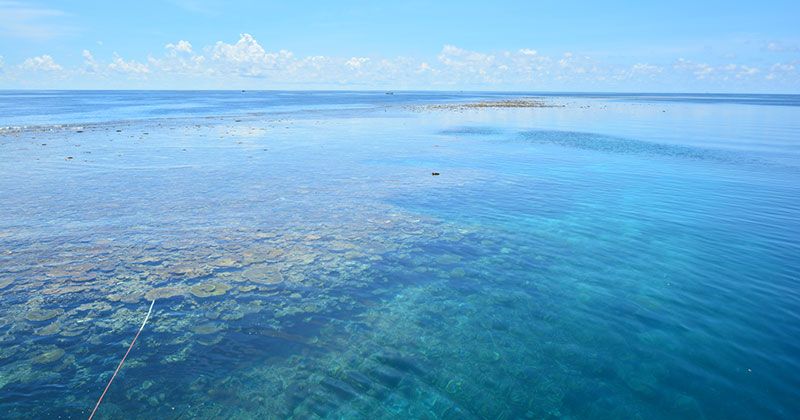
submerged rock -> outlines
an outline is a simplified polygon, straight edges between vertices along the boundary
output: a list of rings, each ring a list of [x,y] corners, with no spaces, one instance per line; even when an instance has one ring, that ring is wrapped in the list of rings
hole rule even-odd
[[[355,249],[358,247],[356,245],[351,243],[337,240],[330,243],[328,247],[329,251],[339,252],[343,252]]]
[[[60,359],[65,353],[64,349],[59,348],[55,347],[45,351],[41,353],[33,359],[33,362],[37,364],[46,364],[54,362]]]
[[[224,294],[232,287],[229,285],[217,282],[207,282],[192,286],[190,290],[191,294],[197,297],[203,298],[213,296],[218,296]]]
[[[239,264],[238,261],[232,258],[222,258],[213,262],[212,264],[217,267],[224,268],[236,267],[240,265]]]
[[[96,301],[94,302],[86,303],[81,305],[76,308],[76,311],[94,311],[103,312],[112,310],[112,306],[106,302],[100,301]]]
[[[217,335],[215,336],[199,338],[195,341],[200,344],[206,346],[213,346],[221,342],[223,338],[222,335]]]
[[[57,309],[47,310],[39,308],[32,308],[25,314],[25,319],[36,322],[49,320],[64,313],[63,309]]]
[[[153,266],[160,265],[164,260],[165,259],[159,257],[153,256],[144,256],[133,260],[133,262],[144,265],[148,265]]]
[[[183,277],[184,278],[189,279],[201,277],[211,274],[211,272],[208,267],[188,266],[179,266],[175,267],[172,267],[166,270],[170,275]]]
[[[159,288],[155,288],[149,291],[145,294],[145,298],[151,301],[157,299],[165,299],[177,296],[181,296],[185,294],[185,289],[178,287],[161,287]]]
[[[208,323],[197,325],[191,329],[196,334],[204,335],[213,334],[219,332],[224,328],[220,324],[211,322],[212,323]]]
[[[282,274],[276,267],[269,265],[256,265],[248,268],[242,272],[242,277],[252,282],[264,284],[274,284],[281,283],[284,279]]]
[[[57,321],[54,322],[36,330],[34,334],[42,336],[57,334],[61,331],[61,323]]]

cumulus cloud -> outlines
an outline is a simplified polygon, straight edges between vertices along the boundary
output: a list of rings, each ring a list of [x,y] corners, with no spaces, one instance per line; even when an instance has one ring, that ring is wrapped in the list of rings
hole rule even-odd
[[[149,67],[164,74],[175,74],[200,76],[212,73],[212,69],[205,67],[206,58],[201,55],[193,55],[186,57],[174,55],[169,55],[162,58],[148,57],[148,61]]]
[[[498,71],[502,71],[497,63],[494,55],[465,49],[451,45],[445,45],[437,57],[439,63],[443,66],[442,71],[450,76],[448,80],[449,84],[470,83],[482,83],[495,84],[499,80],[494,76]]]
[[[192,54],[192,45],[187,41],[183,40],[179,40],[177,43],[173,44],[174,43],[169,43],[164,46],[171,54],[183,53]]]
[[[49,55],[42,55],[40,56],[32,57],[27,59],[20,65],[21,69],[28,71],[34,71],[57,72],[63,70],[63,67],[55,62],[53,58]]]
[[[83,49],[82,54],[83,59],[84,57],[84,71],[91,73],[97,73],[99,66],[94,57],[92,53],[88,50]]]
[[[445,45],[438,56],[439,61],[446,66],[460,68],[471,66],[475,66],[475,68],[485,68],[491,66],[496,58],[493,55],[467,50],[451,45]]]
[[[58,78],[42,76],[42,80],[80,80],[87,84],[97,80],[113,81],[123,86],[125,80],[134,81],[136,86],[172,87],[188,83],[198,87],[229,87],[240,86],[271,87],[300,85],[306,87],[315,86],[390,87],[396,89],[404,87],[526,89],[536,90],[581,89],[593,90],[623,88],[627,90],[640,86],[689,86],[693,83],[726,83],[738,87],[755,80],[780,82],[787,86],[798,83],[797,62],[785,61],[767,67],[743,63],[709,63],[682,58],[666,63],[635,62],[610,64],[576,51],[569,51],[556,54],[545,53],[529,48],[511,50],[475,51],[453,45],[444,45],[436,57],[324,56],[298,56],[287,50],[268,50],[251,34],[243,33],[233,42],[220,41],[208,46],[195,48],[187,39],[165,44],[163,50],[140,61],[115,54],[109,58],[96,57],[90,50],[82,50],[82,64],[64,68],[48,55],[32,57],[1,72],[0,81],[24,80],[26,72],[59,72]]]
[[[797,80],[798,73],[797,68],[800,64],[800,60],[796,61],[783,63],[785,62],[776,63],[771,66],[770,67],[765,79],[770,81],[775,80],[788,79]]]
[[[264,49],[252,35],[245,33],[240,35],[240,39],[234,44],[228,44],[219,40],[211,50],[213,60],[226,61],[240,63],[259,63],[266,60],[266,52]]]
[[[742,77],[752,76],[755,75],[761,71],[758,67],[753,67],[745,65],[741,65],[740,67],[739,65],[739,70],[736,76],[741,78]]]
[[[370,59],[366,57],[353,57],[346,61],[345,65],[351,69],[359,69],[363,67],[364,65],[370,61]]]
[[[692,73],[696,78],[700,80],[705,79],[712,75],[715,71],[714,67],[708,64],[704,63],[697,63],[680,57],[673,65],[674,69],[679,71],[688,72]]]
[[[646,63],[636,63],[627,68],[617,69],[612,77],[615,80],[621,81],[642,80],[655,80],[656,78],[661,76],[665,69],[663,67]]]
[[[201,54],[195,54],[192,44],[188,41],[184,40],[180,40],[176,43],[169,43],[165,45],[166,52],[165,56],[159,58],[157,57],[149,56],[147,61],[150,68],[161,73],[199,76],[211,74],[214,71],[206,66],[206,57]]]
[[[741,64],[730,63],[716,66],[704,63],[697,63],[681,58],[676,61],[673,65],[673,69],[679,72],[687,72],[693,75],[695,79],[699,80],[720,81],[728,81],[738,79],[750,79],[762,72],[760,67]]]
[[[768,51],[781,53],[784,52],[795,52],[800,51],[800,47],[796,45],[793,45],[780,42],[768,42],[764,48]]]
[[[210,58],[219,66],[221,71],[231,71],[245,77],[259,77],[282,65],[290,64],[295,59],[291,52],[284,50],[274,53],[268,53],[252,35],[245,33],[240,35],[240,39],[234,44],[229,44],[219,41],[210,49]]]
[[[431,66],[431,65],[426,62],[421,62],[415,71],[415,73],[419,74],[429,72],[433,72],[434,70]]]
[[[521,49],[514,51],[498,51],[487,53],[468,50],[447,44],[437,57],[442,70],[454,84],[469,83],[473,84],[541,86],[542,83],[557,82],[562,83],[573,82],[588,83],[605,80],[612,70],[605,67],[600,63],[585,55],[566,52],[557,57],[544,55],[533,49]]]
[[[109,63],[107,67],[110,71],[120,73],[139,76],[143,76],[151,72],[150,71],[149,67],[145,64],[137,62],[133,60],[127,61],[118,55],[115,54],[113,60]]]
[[[658,66],[645,63],[635,63],[631,68],[631,72],[634,74],[646,74],[650,75],[662,73],[663,68]]]

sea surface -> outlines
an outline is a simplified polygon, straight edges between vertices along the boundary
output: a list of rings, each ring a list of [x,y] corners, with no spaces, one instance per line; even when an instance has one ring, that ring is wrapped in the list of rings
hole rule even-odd
[[[265,419],[795,419],[800,417],[800,95],[568,94],[435,92],[336,92],[0,91],[0,418],[87,418],[154,301],[152,314],[98,410],[97,419]],[[472,108],[453,104],[536,97],[546,108]]]

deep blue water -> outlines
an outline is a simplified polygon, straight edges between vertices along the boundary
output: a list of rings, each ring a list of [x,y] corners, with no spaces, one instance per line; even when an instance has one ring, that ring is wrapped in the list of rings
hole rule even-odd
[[[800,97],[793,95],[580,94],[379,92],[4,92],[0,97],[0,165],[0,418],[86,418],[155,298],[153,315],[99,410],[101,418],[690,418],[729,419],[798,418],[800,403]],[[534,96],[558,107],[542,108],[433,108],[426,105]]]

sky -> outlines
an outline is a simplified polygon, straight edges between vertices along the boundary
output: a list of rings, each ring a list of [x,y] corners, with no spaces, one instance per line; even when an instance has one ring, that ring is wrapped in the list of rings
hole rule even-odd
[[[595,1],[503,0],[481,1],[367,1],[355,0],[321,1],[223,0],[51,1],[0,0],[0,89],[337,89],[370,90],[514,90],[519,91],[800,93],[800,1]]]

